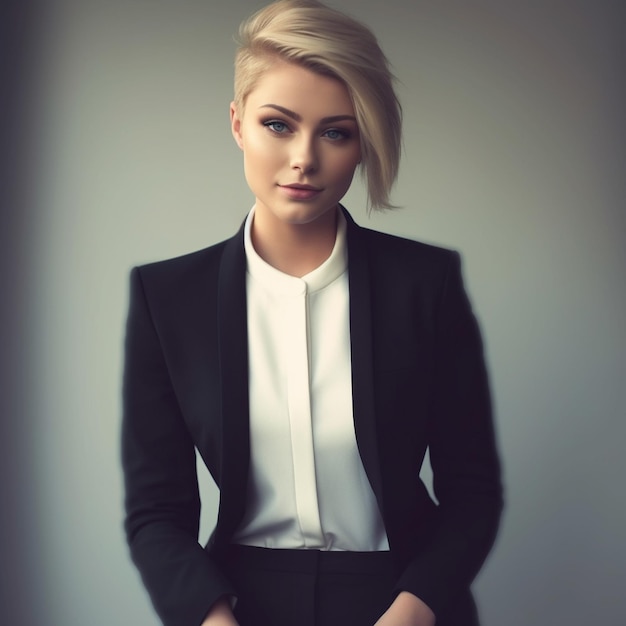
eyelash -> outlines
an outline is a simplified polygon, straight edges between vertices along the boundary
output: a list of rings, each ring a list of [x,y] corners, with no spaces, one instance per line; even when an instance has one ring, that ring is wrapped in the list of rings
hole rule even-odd
[[[286,122],[276,119],[262,121],[264,127],[265,127],[273,134],[277,136],[285,135],[290,128]],[[329,133],[336,133],[338,136],[332,138],[328,137],[331,141],[337,142],[351,138],[351,134],[348,130],[337,128],[329,128],[324,131],[325,136]],[[278,125],[283,126],[283,130],[276,130],[273,126]]]
[[[283,121],[279,120],[272,119],[272,120],[263,121],[263,125],[274,134],[279,135],[285,134],[285,131],[289,129],[288,125]],[[284,131],[279,131],[274,128],[275,125],[280,125],[284,127]]]

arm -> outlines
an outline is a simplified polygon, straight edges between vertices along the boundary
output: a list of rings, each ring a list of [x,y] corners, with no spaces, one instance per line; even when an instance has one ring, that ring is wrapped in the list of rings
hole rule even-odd
[[[230,601],[225,597],[220,599],[215,603],[202,623],[201,626],[239,626],[233,615]]]
[[[374,626],[435,626],[435,616],[432,610],[421,600],[409,592],[400,592],[390,607],[381,617]]]
[[[489,389],[480,332],[462,283],[459,255],[455,253],[451,256],[436,312],[433,397],[429,442],[430,458],[433,470],[434,490],[439,504],[432,533],[417,557],[409,563],[398,584],[397,591],[407,591],[418,597],[438,615],[454,605],[467,590],[483,563],[494,541],[502,506],[499,462],[496,450]]]
[[[140,270],[134,269],[131,275],[130,309],[127,323],[123,388],[122,453],[126,495],[125,529],[133,560],[138,568],[157,612],[166,626],[198,626],[216,601],[222,596],[235,593],[198,541],[200,505],[196,473],[194,444],[186,427],[171,383],[156,327],[144,291]]]

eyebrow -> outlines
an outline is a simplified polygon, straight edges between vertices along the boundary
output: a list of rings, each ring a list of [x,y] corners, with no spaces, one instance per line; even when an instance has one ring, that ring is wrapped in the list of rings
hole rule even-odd
[[[298,122],[302,122],[302,117],[298,113],[276,104],[265,104],[258,108],[272,108],[280,112]],[[321,118],[320,123],[324,124],[348,120],[357,122],[355,116],[349,115],[338,115]]]

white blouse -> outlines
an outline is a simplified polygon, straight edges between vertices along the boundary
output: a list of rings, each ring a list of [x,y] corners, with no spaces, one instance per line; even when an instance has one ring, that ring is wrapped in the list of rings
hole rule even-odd
[[[247,315],[249,346],[250,470],[245,517],[234,538],[235,543],[272,548],[368,551],[389,550],[388,541],[376,500],[366,475],[358,452],[353,422],[349,319],[349,296],[345,218],[340,213],[336,241],[329,259],[301,279],[285,274],[266,263],[254,250],[250,233],[255,209],[248,216],[245,227],[245,249],[247,260]]]

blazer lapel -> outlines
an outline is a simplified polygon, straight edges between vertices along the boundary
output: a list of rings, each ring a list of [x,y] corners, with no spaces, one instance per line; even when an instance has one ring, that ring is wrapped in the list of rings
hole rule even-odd
[[[368,257],[362,230],[353,220],[344,208],[344,215],[348,224],[347,234],[350,301],[350,326],[354,422],[358,449],[367,475],[377,500],[380,511],[383,512],[383,494],[379,460],[374,399],[374,385],[372,343],[372,332],[370,275]]]
[[[239,232],[225,246],[220,266],[218,288],[219,359],[220,366],[222,398],[222,428],[220,501],[217,527],[229,537],[236,528],[244,514],[249,464],[249,414],[248,391],[248,356],[246,294],[246,264],[242,227]]]

